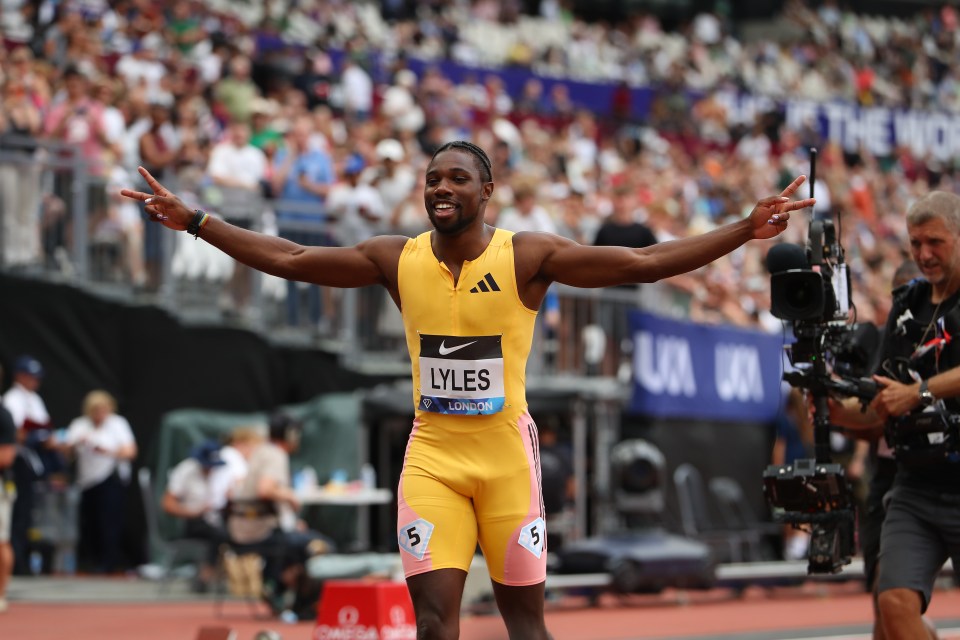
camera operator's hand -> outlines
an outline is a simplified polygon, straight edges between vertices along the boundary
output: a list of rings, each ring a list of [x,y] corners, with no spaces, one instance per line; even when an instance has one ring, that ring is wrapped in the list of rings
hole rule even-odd
[[[870,405],[884,421],[890,417],[902,416],[915,408],[920,404],[919,383],[905,384],[883,376],[876,375],[872,378],[881,386],[881,390]]]
[[[165,226],[174,230],[181,231],[185,230],[195,215],[195,211],[187,208],[177,196],[163,186],[143,167],[139,167],[138,170],[154,193],[150,194],[123,188],[119,193],[123,196],[146,203],[145,210],[152,220],[160,222]]]
[[[789,212],[812,206],[815,202],[814,197],[791,202],[789,199],[805,181],[807,177],[800,175],[778,195],[761,199],[751,212],[750,217],[754,239],[766,239],[774,237],[786,229],[790,216]]]

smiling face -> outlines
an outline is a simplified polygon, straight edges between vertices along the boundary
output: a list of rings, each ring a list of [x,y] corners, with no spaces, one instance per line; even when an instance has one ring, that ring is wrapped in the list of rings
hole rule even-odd
[[[457,149],[449,149],[436,155],[427,168],[424,190],[424,203],[429,219],[438,233],[445,235],[458,235],[475,223],[478,219],[482,222],[485,205],[493,190],[493,182],[483,182],[477,161],[470,152]]]

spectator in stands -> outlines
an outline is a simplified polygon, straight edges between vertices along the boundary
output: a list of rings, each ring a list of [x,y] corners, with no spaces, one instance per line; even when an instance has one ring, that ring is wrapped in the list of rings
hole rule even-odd
[[[368,72],[351,56],[347,54],[344,58],[341,74],[341,87],[343,95],[343,106],[344,114],[348,122],[363,122],[371,116],[373,105],[373,82]]]
[[[126,510],[126,489],[131,477],[131,463],[138,451],[132,430],[127,420],[116,413],[117,405],[112,395],[102,389],[88,392],[83,403],[83,415],[72,421],[66,432],[64,450],[76,458],[76,483],[81,490],[80,507],[80,535],[78,559],[96,573],[115,573],[123,568],[123,546]]]
[[[198,593],[205,592],[211,582],[220,546],[228,540],[222,516],[222,510],[227,501],[230,488],[237,482],[241,481],[242,477],[232,477],[236,470],[228,467],[227,462],[222,456],[220,443],[214,440],[207,440],[196,445],[191,451],[189,457],[178,464],[170,471],[168,483],[162,500],[162,506],[165,512],[183,520],[182,535],[186,538],[206,540],[209,544],[207,554],[202,563],[193,584],[193,590]]]
[[[308,529],[303,521],[297,519],[300,502],[291,485],[290,455],[298,449],[302,432],[302,423],[283,412],[277,412],[269,418],[269,441],[261,444],[254,449],[248,461],[248,473],[231,497],[232,501],[246,506],[259,505],[258,514],[252,517],[239,515],[239,510],[228,510],[227,529],[230,539],[236,543],[261,545],[266,549],[281,547],[284,556],[278,561],[274,554],[266,552],[263,572],[265,597],[276,613],[288,607],[289,601],[305,571],[305,562],[311,556],[331,550],[332,544],[319,533]]]
[[[262,190],[267,174],[267,158],[263,152],[249,143],[250,135],[249,125],[241,121],[233,121],[228,127],[225,140],[215,146],[211,152],[207,173],[213,184],[213,189],[208,189],[207,198],[213,197],[222,208],[224,217],[233,224],[247,228],[253,228],[259,225],[263,205]],[[229,315],[242,314],[248,307],[252,283],[252,274],[248,267],[236,262],[230,283],[220,300],[221,308]]]
[[[272,100],[264,98],[256,98],[251,108],[251,131],[250,144],[259,149],[271,160],[275,159],[276,150],[283,144],[284,136],[276,122],[278,109],[276,103]]]
[[[40,178],[40,168],[34,161],[36,142],[42,131],[42,116],[38,104],[32,99],[24,78],[11,74],[6,80],[0,105],[0,148],[5,156],[0,166],[0,263],[7,265],[34,266],[41,262],[42,257],[39,228]]]
[[[116,74],[123,79],[126,87],[131,88],[142,88],[148,100],[161,97],[163,81],[169,72],[160,59],[161,50],[164,41],[161,35],[157,33],[150,33],[134,43],[132,51],[119,59],[116,66]]]
[[[645,211],[637,206],[634,188],[625,184],[614,187],[610,213],[603,221],[596,233],[593,244],[597,246],[623,246],[637,248],[647,247],[657,243],[657,238],[653,231],[644,223]]]
[[[88,78],[76,67],[72,66],[65,70],[63,76],[64,94],[63,99],[55,103],[46,116],[45,133],[54,139],[77,147],[84,163],[86,174],[99,179],[105,175],[104,152],[110,144],[104,125],[102,105],[91,98]],[[94,218],[106,210],[106,195],[103,181],[94,180],[88,183],[87,196],[88,217]],[[72,185],[73,181],[72,172],[56,173],[55,192],[64,202],[73,203]],[[59,246],[65,246],[68,231],[62,228],[57,234],[61,236]]]
[[[614,188],[610,212],[598,229],[593,244],[597,246],[622,246],[636,248],[644,248],[658,243],[652,230],[641,221],[641,216],[646,213],[638,207],[634,188],[626,184],[621,184]],[[603,370],[609,373],[625,362],[632,350],[632,343],[627,326],[628,311],[634,304],[622,301],[618,304],[610,303],[600,307],[600,327],[609,332],[603,366]],[[620,288],[627,290],[639,287],[639,285],[624,285]]]
[[[162,175],[173,177],[179,152],[178,145],[170,125],[170,106],[165,99],[155,98],[149,102],[149,127],[140,137],[138,143],[139,156],[142,166],[151,167]],[[162,273],[162,256],[161,241],[155,229],[149,226],[146,230],[142,252],[146,271],[144,278],[148,287],[154,289],[158,287]],[[136,238],[129,238],[132,243]],[[139,249],[134,249],[134,256]]]
[[[343,163],[341,171],[341,179],[330,192],[328,203],[328,210],[337,220],[337,244],[346,246],[365,241],[383,232],[385,224],[389,221],[388,212],[378,190],[369,184],[365,184],[360,180],[365,167],[364,159],[358,154],[350,154]],[[358,319],[361,335],[376,336],[384,299],[384,291],[374,287],[368,287],[361,291],[358,303]]]
[[[294,121],[274,159],[271,180],[273,192],[279,201],[276,212],[280,236],[301,244],[315,246],[330,246],[333,242],[329,229],[326,201],[336,178],[332,160],[326,151],[309,145],[312,126],[309,116],[301,116]],[[326,329],[330,325],[333,302],[329,290],[322,292],[316,285],[308,285],[306,291],[309,322],[314,329]],[[299,326],[302,320],[301,311],[300,287],[295,282],[287,282],[287,321],[290,326]],[[321,307],[321,295],[326,303]]]
[[[378,141],[375,149],[375,154],[379,164],[368,168],[360,178],[374,187],[381,197],[389,222],[389,226],[396,229],[398,224],[401,206],[414,190],[416,183],[416,176],[411,166],[405,162],[405,152],[402,143],[395,139],[389,138]],[[423,217],[419,215],[421,223]]]
[[[29,575],[29,532],[33,525],[33,510],[36,496],[35,491],[39,480],[46,477],[48,472],[41,454],[51,441],[47,436],[51,430],[50,417],[45,404],[38,392],[44,376],[44,368],[38,359],[24,354],[16,360],[13,369],[13,384],[3,397],[3,405],[10,412],[17,430],[17,441],[20,446],[14,463],[13,472],[18,498],[13,508],[11,539],[14,555],[14,573],[18,575]]]
[[[6,589],[13,571],[14,559],[13,549],[11,543],[11,533],[13,508],[16,497],[16,486],[14,481],[13,470],[16,454],[16,426],[11,415],[7,409],[0,404],[0,614],[7,610]],[[2,386],[2,368],[0,368],[0,386]]]
[[[255,99],[261,96],[259,88],[251,79],[251,60],[244,55],[235,55],[228,64],[229,75],[218,82],[214,88],[215,109],[219,112],[218,116],[225,121],[248,124],[250,120],[251,112]]]
[[[208,36],[200,16],[194,13],[191,3],[187,0],[179,0],[173,4],[170,13],[170,18],[167,24],[167,40],[173,44],[182,55],[190,57],[197,45],[206,40]]]
[[[537,196],[534,183],[522,182],[514,189],[514,204],[502,210],[497,219],[497,226],[514,232],[527,231],[534,231],[550,233],[557,233],[557,226],[547,210],[541,205],[537,203]]]
[[[330,212],[337,220],[337,240],[339,245],[349,245],[364,241],[381,232],[381,227],[388,213],[379,192],[371,185],[362,183],[360,179],[365,167],[364,159],[359,154],[352,154],[343,161],[341,172],[341,180],[331,189],[327,205]]]

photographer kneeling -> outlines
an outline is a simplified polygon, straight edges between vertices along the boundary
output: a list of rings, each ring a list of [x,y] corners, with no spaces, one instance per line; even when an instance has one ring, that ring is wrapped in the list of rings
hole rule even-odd
[[[886,497],[887,511],[882,530],[877,593],[883,639],[925,639],[931,637],[921,618],[930,602],[936,578],[948,556],[960,568],[960,454],[957,436],[960,413],[960,341],[952,343],[952,336],[960,336],[960,196],[935,190],[915,203],[906,216],[911,253],[925,279],[896,290],[885,330],[877,381],[881,389],[866,411],[861,411],[859,399],[831,403],[830,422],[851,429],[885,428],[888,442],[894,449],[899,468],[893,486]]]

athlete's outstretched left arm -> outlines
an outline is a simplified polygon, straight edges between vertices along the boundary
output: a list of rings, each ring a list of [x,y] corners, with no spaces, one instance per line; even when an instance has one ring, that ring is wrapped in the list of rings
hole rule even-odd
[[[770,239],[786,229],[791,212],[813,205],[815,200],[811,198],[791,202],[789,198],[805,180],[805,176],[798,176],[780,195],[761,199],[747,218],[724,226],[705,234],[663,243],[641,249],[585,246],[562,238],[542,234],[530,243],[533,255],[540,258],[536,277],[584,288],[602,287],[630,283],[652,282],[694,270],[722,257],[752,239]],[[526,243],[526,239],[520,239],[518,244]]]

